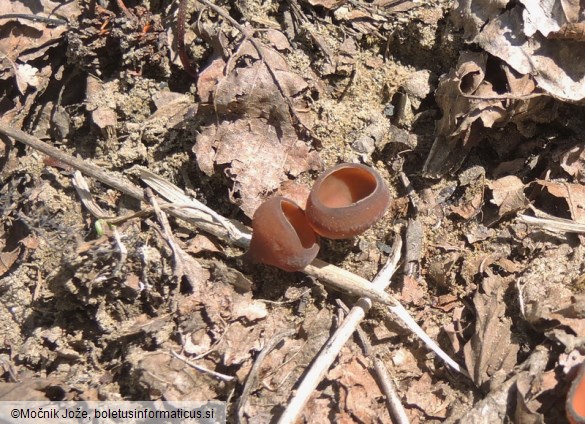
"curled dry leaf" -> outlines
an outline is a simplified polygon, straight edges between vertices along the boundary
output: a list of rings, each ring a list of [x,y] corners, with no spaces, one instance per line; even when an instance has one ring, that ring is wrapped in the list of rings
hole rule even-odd
[[[463,27],[468,40],[479,44],[485,51],[500,58],[521,74],[533,75],[540,88],[553,96],[563,100],[578,101],[585,99],[585,45],[577,40],[583,39],[583,24],[579,2],[568,2],[559,0],[539,1],[522,0],[509,7],[511,3],[507,1],[473,0],[461,0],[455,5],[455,22]]]
[[[546,190],[547,193],[554,197],[551,207],[555,209],[559,208],[557,199],[563,199],[566,205],[563,209],[569,211],[572,219],[578,222],[585,222],[585,187],[580,184],[565,183],[538,180],[536,184]],[[549,204],[551,199],[547,199],[542,193],[539,197],[541,202],[546,203],[548,200]]]
[[[537,87],[531,76],[519,75],[505,64],[483,53],[466,52],[461,54],[457,66],[441,80],[435,94],[438,104],[442,111],[442,118],[437,122],[436,137],[424,167],[423,171],[426,176],[435,178],[458,169],[472,147],[487,139],[486,128],[501,128],[513,124],[515,130],[527,136],[532,135],[534,131],[530,124],[534,122],[549,122],[554,116],[549,106],[550,99],[541,96],[532,97]],[[503,77],[507,93],[501,93],[496,87],[501,85]],[[506,149],[509,150],[511,140],[506,139]],[[488,60],[495,61],[492,66],[488,66]]]
[[[499,207],[499,218],[503,217],[509,214],[523,210],[527,207],[529,203],[524,193],[524,185],[518,177],[510,175],[489,183],[489,187],[492,191],[492,198],[490,202]]]

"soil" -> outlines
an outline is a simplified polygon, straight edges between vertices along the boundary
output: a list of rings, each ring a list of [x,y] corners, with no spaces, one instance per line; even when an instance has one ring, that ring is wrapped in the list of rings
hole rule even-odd
[[[195,1],[187,3],[185,49],[194,77],[179,59],[176,1],[127,2],[127,14],[114,2],[78,2],[78,16],[37,61],[51,64],[48,84],[21,106],[1,104],[5,122],[140,185],[140,168],[150,169],[222,215],[250,226],[252,212],[259,202],[295,183],[301,199],[322,170],[341,162],[362,162],[374,167],[388,183],[394,200],[385,217],[360,236],[340,241],[322,240],[319,258],[372,281],[382,265],[397,234],[406,240],[403,258],[390,289],[434,340],[473,375],[471,380],[451,370],[384,308],[375,305],[361,325],[373,348],[367,355],[358,338],[350,339],[308,403],[301,419],[307,422],[392,422],[373,370],[373,357],[383,360],[411,422],[454,422],[513,380],[538,348],[546,350],[549,365],[540,370],[544,374],[558,368],[562,357],[580,346],[573,338],[580,320],[557,311],[583,291],[582,235],[540,232],[517,220],[518,207],[508,214],[493,210],[497,162],[492,148],[473,149],[459,170],[436,178],[425,178],[423,168],[435,139],[435,124],[442,114],[434,96],[440,77],[455,68],[461,51],[470,49],[450,20],[450,1],[404,2],[375,11],[369,2],[347,1],[341,8],[328,1],[217,1],[218,6],[274,51],[280,49],[269,31],[279,31],[290,42],[283,56],[291,74],[303,76],[308,88],[293,96],[301,120],[288,115],[292,150],[301,159],[272,182],[266,174],[266,186],[249,188],[235,164],[243,149],[224,162],[204,159],[203,139],[223,116],[251,128],[264,118],[262,108],[244,108],[205,101],[203,75],[221,78],[209,66],[218,56],[242,69],[256,63],[252,53],[236,57],[243,42],[241,31],[216,12]],[[340,321],[337,298],[351,306],[356,299],[328,288],[312,277],[247,262],[243,250],[170,216],[173,240],[188,256],[182,274],[163,222],[154,214],[130,218],[110,227],[84,207],[72,182],[72,170],[21,144],[2,139],[0,206],[0,359],[3,383],[23,387],[20,399],[131,400],[226,400],[230,422],[235,421],[242,392],[258,354],[285,330],[293,330],[264,359],[243,407],[243,418],[254,423],[276,421],[304,373]],[[131,214],[147,206],[94,179],[87,178],[93,200],[109,218]],[[547,134],[555,134],[574,113],[573,106],[562,105]],[[562,400],[535,412],[553,421],[564,415]],[[19,97],[12,79],[0,79],[5,98]],[[525,156],[548,154],[541,138]],[[546,211],[567,217],[567,211],[548,199]],[[500,316],[500,328],[481,323],[486,316]],[[559,377],[554,390],[567,391],[570,378]],[[533,173],[522,177],[523,189],[540,177]],[[224,379],[191,367],[189,362],[228,377]],[[488,208],[496,218],[486,223]]]

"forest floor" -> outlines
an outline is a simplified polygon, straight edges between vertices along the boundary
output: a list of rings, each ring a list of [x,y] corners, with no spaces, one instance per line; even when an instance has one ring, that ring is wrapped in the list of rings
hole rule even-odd
[[[141,201],[92,175],[75,175],[75,166],[7,137],[5,127],[20,129],[71,157],[89,161],[105,172],[146,189],[144,170],[158,175],[224,217],[249,227],[256,207],[277,193],[304,205],[312,184],[322,171],[343,161],[372,165],[390,186],[393,200],[387,214],[365,233],[348,240],[322,240],[318,258],[371,281],[386,261],[396,238],[403,239],[402,258],[388,290],[426,331],[471,377],[452,370],[382,304],[375,303],[360,326],[371,347],[365,351],[357,336],[347,342],[311,396],[300,417],[306,422],[392,422],[373,364],[376,357],[384,364],[410,422],[564,422],[566,393],[585,355],[584,289],[585,156],[581,40],[569,14],[544,37],[542,27],[532,32],[525,16],[538,13],[515,2],[497,7],[486,1],[291,0],[151,1],[0,1],[0,93],[0,400],[219,400],[228,402],[228,421],[273,422],[279,418],[306,371],[343,318],[339,300],[352,307],[357,297],[332,289],[310,273],[289,273],[245,260],[241,246],[169,212],[164,199],[149,191]],[[515,46],[494,41],[518,30]]]

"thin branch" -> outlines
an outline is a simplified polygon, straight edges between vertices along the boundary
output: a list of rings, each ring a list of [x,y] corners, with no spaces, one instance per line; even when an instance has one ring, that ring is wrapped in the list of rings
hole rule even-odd
[[[237,410],[238,422],[243,424],[244,412],[244,407],[251,391],[255,385],[257,380],[261,365],[266,357],[281,341],[295,333],[295,330],[289,329],[273,337],[262,350],[256,359],[249,373],[241,395],[238,404]]]
[[[342,348],[351,336],[372,305],[372,300],[366,297],[361,297],[352,308],[344,321],[326,343],[320,353],[313,362],[279,420],[280,424],[288,424],[295,423],[310,397],[338,355]],[[387,262],[372,283],[373,287],[382,292],[390,283],[390,279],[396,269],[399,260],[402,243],[399,234],[394,241],[392,252]]]
[[[198,371],[208,374],[217,379],[222,380],[228,382],[235,380],[235,377],[223,374],[217,372],[196,364],[190,361],[185,357],[179,354],[171,349],[170,352],[173,356]]]
[[[378,278],[372,284],[366,279],[320,260],[316,259],[302,271],[316,278],[330,286],[340,291],[362,297],[358,303],[361,308],[369,309],[372,301],[377,301],[387,306],[393,312],[434,351],[454,369],[464,375],[468,376],[467,371],[462,368],[445,353],[418,325],[403,306],[395,299],[384,291],[386,282],[379,283]],[[125,178],[105,171],[97,166],[81,159],[76,158],[55,148],[34,137],[0,122],[0,133],[42,152],[128,195],[144,202],[146,201],[142,189],[132,183]],[[225,226],[219,223],[207,213],[203,211],[206,207],[196,200],[184,196],[189,203],[173,209],[169,208],[167,213],[193,224],[200,229],[217,237],[240,247],[248,248],[250,237],[249,229],[239,229],[242,225],[233,221],[229,221],[243,237],[235,238]],[[180,192],[176,187],[172,190]],[[226,218],[216,215],[225,220]],[[167,185],[172,186],[168,181]]]
[[[370,358],[373,364],[381,391],[385,394],[388,408],[395,424],[407,424],[410,422],[403,406],[397,392],[396,387],[383,361],[375,356],[370,341],[362,328],[358,326],[356,330],[366,356]],[[348,313],[348,308],[340,301],[342,304],[343,309]]]

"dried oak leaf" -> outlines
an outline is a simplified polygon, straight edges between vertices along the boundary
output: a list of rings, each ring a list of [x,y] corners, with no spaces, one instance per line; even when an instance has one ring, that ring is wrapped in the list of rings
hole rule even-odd
[[[287,175],[296,176],[304,171],[321,169],[321,162],[317,152],[309,151],[309,147],[297,138],[293,128],[289,127],[287,132],[282,133],[263,119],[241,119],[235,122],[224,121],[217,127],[213,125],[208,127],[198,136],[194,150],[201,170],[209,175],[213,174],[215,165],[229,164],[226,174],[235,182],[230,197],[233,202],[238,204],[250,218],[262,201],[265,195],[278,189],[283,181],[287,180]]]
[[[464,348],[464,354],[466,366],[470,373],[475,384],[480,386],[486,383],[496,385],[504,381],[508,373],[512,370],[516,363],[516,356],[520,346],[512,340],[511,333],[512,323],[510,317],[506,316],[506,305],[504,301],[504,295],[510,280],[494,276],[485,279],[482,283],[483,294],[478,291],[475,295],[473,301],[476,312],[476,320],[474,334]]]

